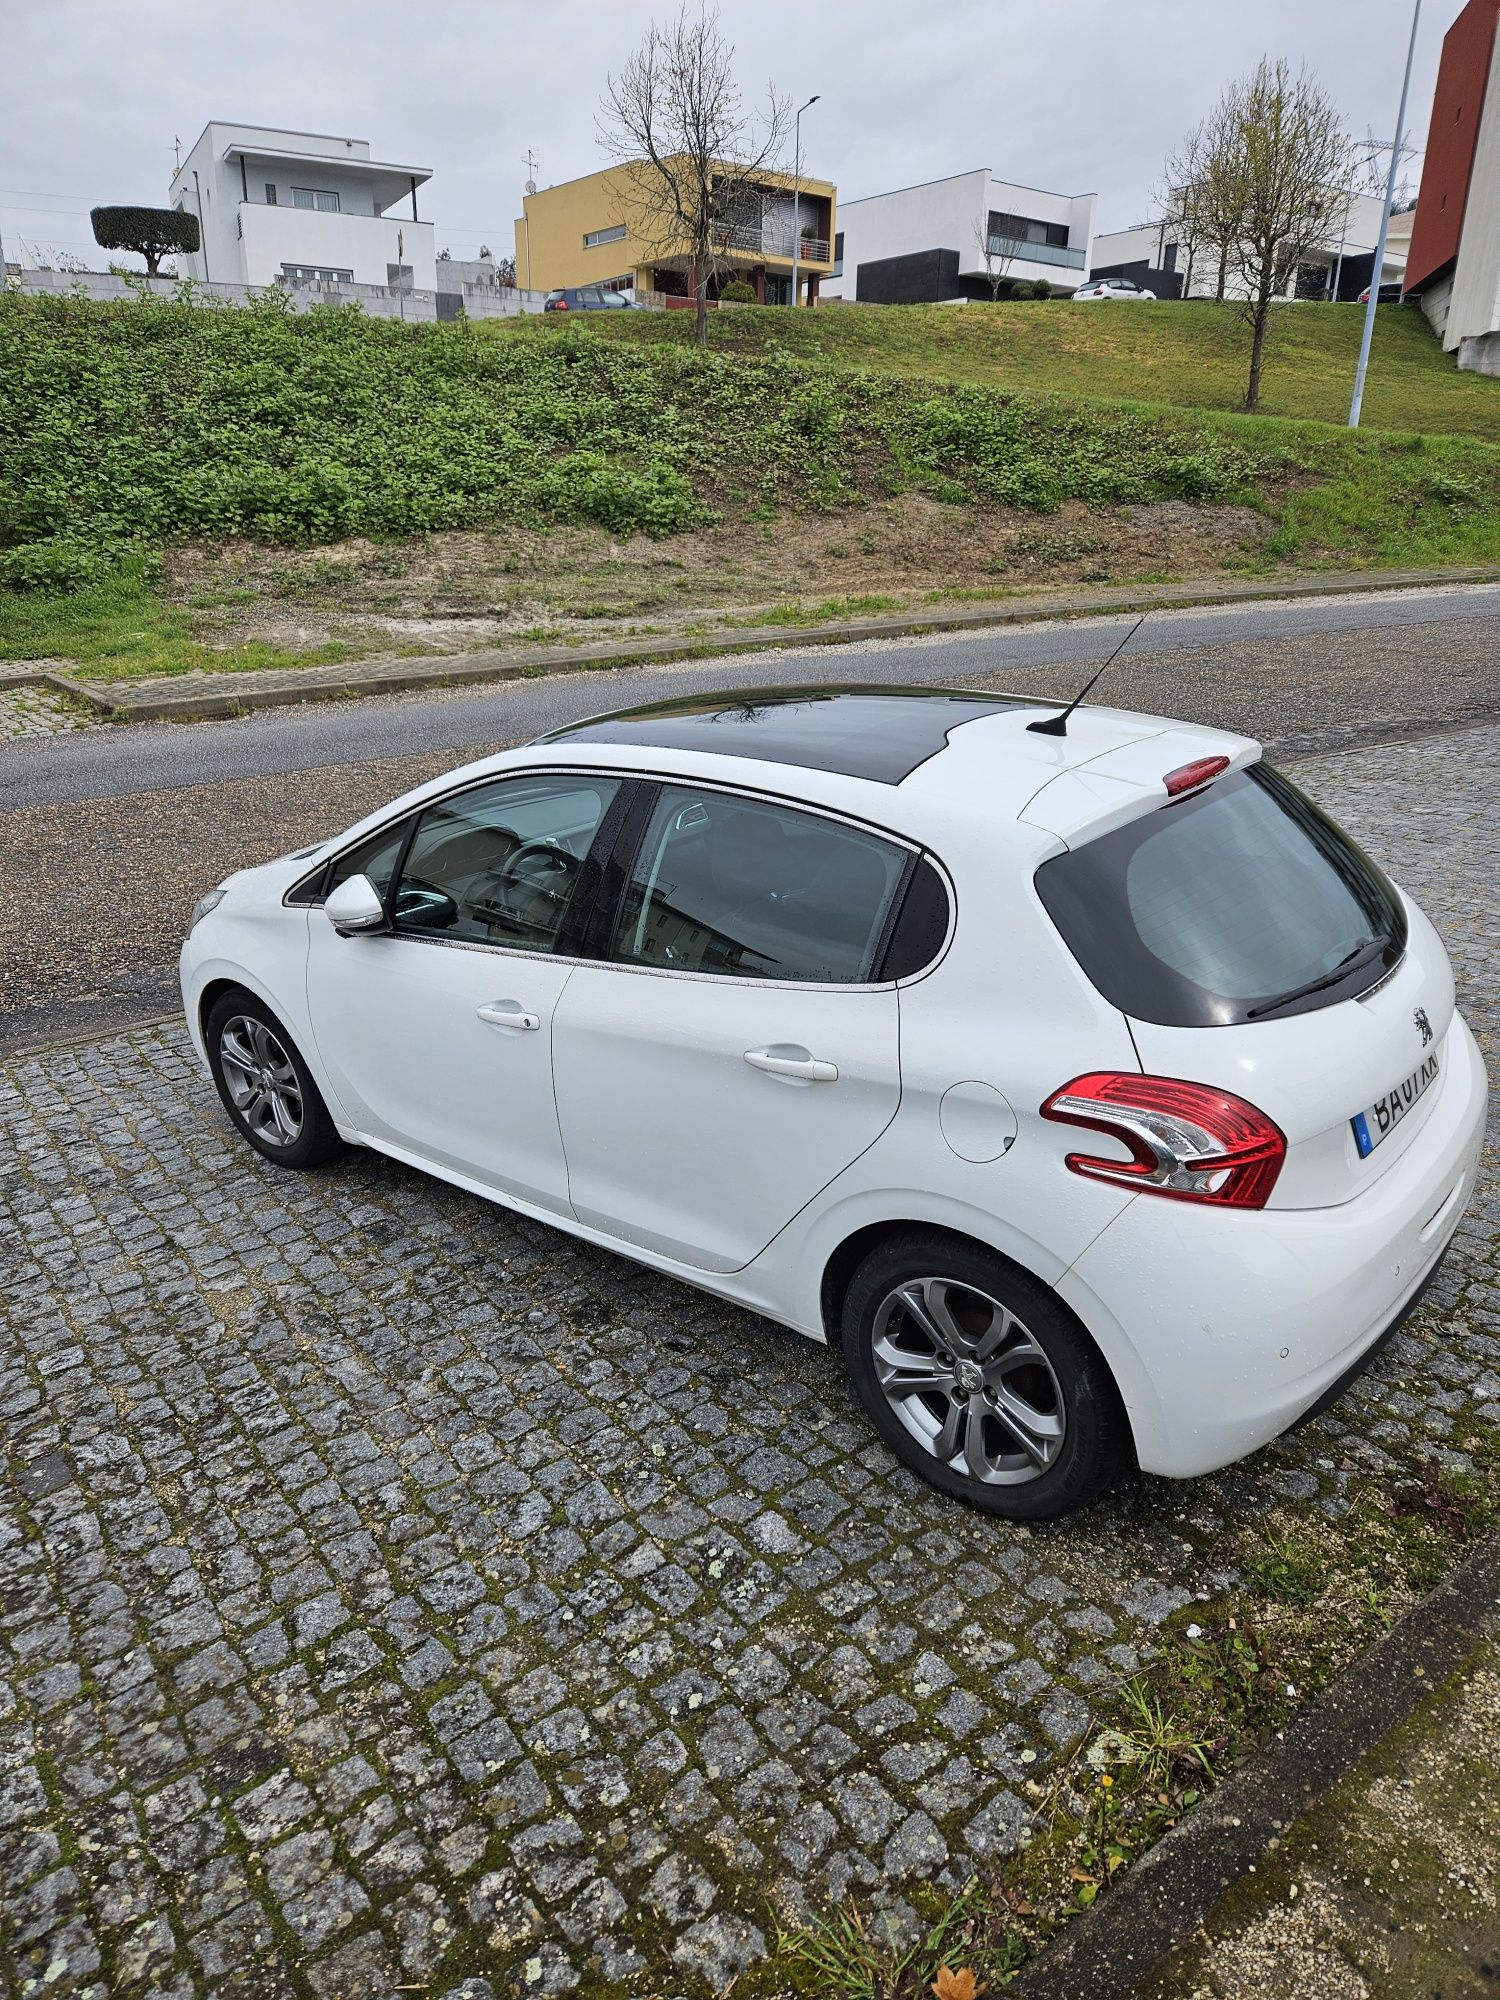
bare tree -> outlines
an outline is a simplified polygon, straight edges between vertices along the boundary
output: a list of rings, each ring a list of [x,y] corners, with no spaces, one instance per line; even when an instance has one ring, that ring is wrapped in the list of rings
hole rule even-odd
[[[698,345],[706,345],[709,282],[740,253],[760,248],[760,197],[764,179],[782,150],[788,123],[788,103],[770,85],[761,111],[747,112],[733,74],[734,48],[722,37],[718,9],[700,4],[695,10],[685,6],[665,28],[654,23],[619,75],[609,77],[599,117],[600,142],[620,163],[614,189],[637,234],[661,256],[686,256],[695,305]]]
[[[987,215],[978,219],[974,226],[974,238],[982,259],[992,302],[998,302],[1001,287],[1005,282],[1021,248],[1020,240],[992,231],[990,225],[992,218]]]
[[[1243,152],[1225,100],[1186,135],[1167,158],[1161,201],[1163,221],[1173,229],[1186,258],[1184,297],[1190,292],[1193,270],[1200,257],[1211,260],[1216,269],[1215,297],[1225,298],[1234,246],[1240,236],[1246,196],[1242,172]]]
[[[1252,340],[1245,408],[1258,408],[1265,339],[1276,304],[1285,297],[1299,267],[1310,251],[1326,242],[1331,192],[1347,184],[1349,143],[1336,107],[1306,69],[1294,74],[1286,60],[1263,60],[1251,75],[1232,86],[1220,105],[1234,166],[1239,214],[1229,254],[1231,266],[1243,287]]]

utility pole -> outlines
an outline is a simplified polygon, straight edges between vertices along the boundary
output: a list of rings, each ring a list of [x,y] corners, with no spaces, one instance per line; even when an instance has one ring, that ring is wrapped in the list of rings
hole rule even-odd
[[[400,318],[404,323],[405,315],[404,305],[405,293],[404,243],[404,230],[398,228],[398,255],[397,274],[398,310]]]
[[[820,94],[816,94],[796,111],[794,123],[794,214],[791,285],[791,303],[794,308],[798,303],[798,274],[800,239],[800,119],[803,112],[820,100]]]
[[[1347,426],[1355,429],[1359,424],[1376,312],[1378,307],[1385,247],[1404,141],[1406,110],[1422,0],[1414,0],[1410,36],[1380,227],[1374,253],[1370,286]]]
[[[523,198],[523,227],[526,285],[527,294],[532,290],[529,227],[529,214]],[[522,159],[528,170],[528,176],[525,186],[525,195],[529,197],[537,192],[536,174],[539,164],[533,154],[532,149],[528,146],[528,152]]]

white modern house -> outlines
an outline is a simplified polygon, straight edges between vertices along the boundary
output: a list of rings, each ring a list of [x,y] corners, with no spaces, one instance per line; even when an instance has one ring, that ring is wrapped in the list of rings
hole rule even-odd
[[[1043,280],[1072,290],[1088,272],[1096,204],[1095,194],[1069,196],[997,180],[988,168],[860,199],[839,201],[834,276],[823,281],[823,296],[875,303],[907,303],[989,298],[992,276],[1010,284]]]
[[[367,140],[213,121],[208,124],[170,181],[170,204],[199,218],[203,245],[197,254],[175,256],[180,275],[218,284],[359,285],[431,293],[435,284],[434,226],[418,216],[418,189],[432,177],[430,168],[374,160]]]
[[[1089,276],[1125,278],[1161,297],[1215,298],[1219,287],[1218,251],[1200,246],[1190,254],[1172,223],[1160,220],[1094,236]],[[1287,298],[1326,299],[1353,300],[1369,282],[1383,203],[1382,197],[1349,190],[1329,189],[1326,203],[1327,223],[1319,243],[1311,247],[1288,276],[1284,294]],[[1411,233],[1410,211],[1393,215],[1382,267],[1382,284],[1401,280]],[[1242,300],[1247,288],[1232,267],[1225,274],[1225,297]]]

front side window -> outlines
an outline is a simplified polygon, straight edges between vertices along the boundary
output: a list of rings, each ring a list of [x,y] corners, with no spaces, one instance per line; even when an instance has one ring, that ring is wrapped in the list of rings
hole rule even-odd
[[[1286,778],[1258,764],[1049,860],[1037,871],[1036,886],[1053,921],[1095,987],[1126,1014],[1163,1025],[1196,1027],[1232,1024],[1323,1007],[1365,991],[1397,962],[1406,945],[1406,918],[1396,891],[1374,863]]]
[[[292,187],[293,204],[296,208],[338,213],[341,208],[341,200],[339,192],[331,190]]]
[[[789,981],[860,983],[873,979],[892,904],[909,859],[902,849],[863,831],[795,809],[708,790],[664,786],[640,848],[617,925],[613,954],[618,961],[661,969]]]
[[[607,777],[542,775],[512,778],[474,788],[428,807],[422,814],[402,868],[392,910],[393,928],[399,933],[543,952],[555,951],[575,882],[619,783]]]

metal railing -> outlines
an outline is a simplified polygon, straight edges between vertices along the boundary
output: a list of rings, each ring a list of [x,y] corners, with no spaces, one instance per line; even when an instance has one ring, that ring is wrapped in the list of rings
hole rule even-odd
[[[747,225],[721,226],[714,234],[719,249],[755,256],[772,257],[790,260],[793,253],[793,231]],[[797,251],[801,261],[812,263],[830,263],[829,240],[803,234]]]

